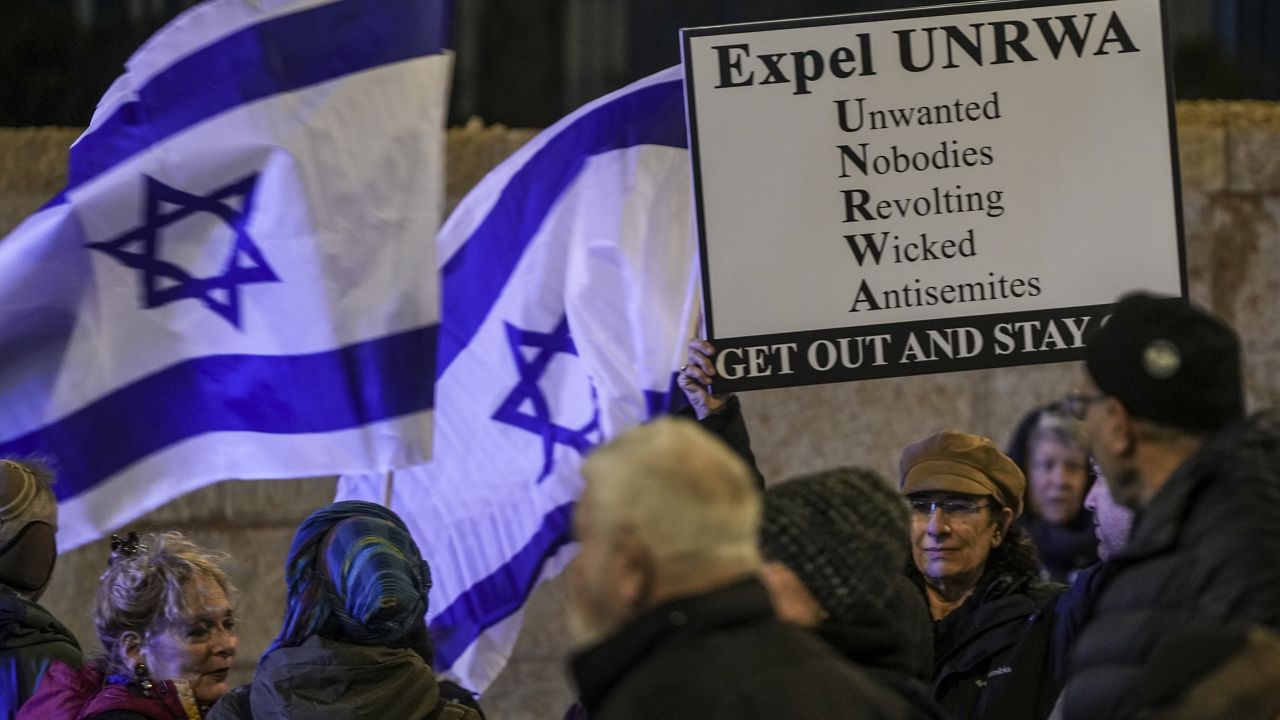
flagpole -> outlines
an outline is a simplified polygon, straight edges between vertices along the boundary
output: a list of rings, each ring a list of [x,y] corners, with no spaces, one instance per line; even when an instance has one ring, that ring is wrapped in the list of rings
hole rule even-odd
[[[394,470],[388,470],[386,474],[386,478],[384,490],[384,496],[383,505],[388,508],[391,508],[392,488],[394,476]]]

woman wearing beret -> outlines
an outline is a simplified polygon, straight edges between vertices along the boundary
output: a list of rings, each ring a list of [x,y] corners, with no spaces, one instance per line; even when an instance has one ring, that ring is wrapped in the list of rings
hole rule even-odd
[[[1011,524],[1022,513],[1026,482],[1023,472],[987,439],[964,433],[941,432],[905,449],[900,466],[900,488],[911,506],[910,536],[912,560],[907,574],[925,598],[934,622],[934,661],[931,684],[935,698],[956,720],[1039,720],[1049,715],[1058,691],[1053,659],[1053,608],[1062,586],[1041,581],[1036,553],[1026,532]],[[689,342],[688,363],[680,369],[678,381],[701,425],[718,434],[754,468],[754,456],[737,401],[732,395],[713,395],[709,388],[715,374],[713,345],[697,337]]]
[[[985,437],[945,430],[906,447],[900,462],[900,488],[911,508],[912,576],[927,601],[935,626],[933,689],[936,699],[958,720],[1036,720],[1048,716],[1058,691],[1051,667],[1054,603],[1063,587],[1041,581],[1034,548],[1025,532],[1013,525],[1023,508],[1026,481],[1020,469]]]

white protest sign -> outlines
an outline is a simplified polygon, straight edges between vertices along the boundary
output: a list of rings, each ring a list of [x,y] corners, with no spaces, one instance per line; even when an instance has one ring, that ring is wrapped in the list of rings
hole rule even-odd
[[[719,351],[720,389],[749,389],[1078,359],[1087,333],[1121,294],[1138,289],[1185,296],[1173,113],[1162,5],[1158,0],[988,2],[900,11],[684,30],[684,55],[708,332]]]

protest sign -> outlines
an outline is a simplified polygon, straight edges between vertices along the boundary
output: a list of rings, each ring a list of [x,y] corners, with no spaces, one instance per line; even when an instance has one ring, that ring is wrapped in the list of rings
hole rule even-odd
[[[1135,289],[1185,296],[1185,277],[1169,63],[1163,6],[1156,0],[1041,2],[993,2],[684,30],[684,59],[708,335],[719,349],[717,390],[740,390],[1080,359],[1085,338],[1118,296]]]

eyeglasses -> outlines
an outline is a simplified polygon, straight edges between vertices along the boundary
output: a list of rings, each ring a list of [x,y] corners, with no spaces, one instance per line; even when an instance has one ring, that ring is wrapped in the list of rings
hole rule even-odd
[[[1090,405],[1106,399],[1107,395],[1091,395],[1078,391],[1074,391],[1064,396],[1061,405],[1066,412],[1078,420],[1084,420]]]
[[[990,506],[990,503],[975,500],[951,498],[947,499],[941,499],[921,497],[907,499],[913,513],[924,516],[931,516],[935,510],[939,510],[944,514],[954,516],[964,516],[973,515],[985,508]]]

